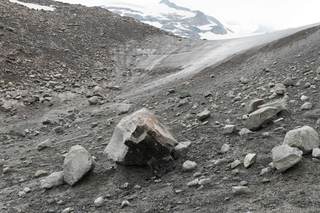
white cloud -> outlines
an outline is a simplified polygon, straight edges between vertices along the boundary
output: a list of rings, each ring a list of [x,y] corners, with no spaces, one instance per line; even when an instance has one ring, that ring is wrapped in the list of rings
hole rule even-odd
[[[178,4],[187,6],[191,6],[196,9],[203,11],[222,20],[226,23],[230,25],[240,26],[249,29],[260,25],[277,30],[301,26],[320,22],[320,15],[319,11],[320,5],[320,0],[173,0]]]

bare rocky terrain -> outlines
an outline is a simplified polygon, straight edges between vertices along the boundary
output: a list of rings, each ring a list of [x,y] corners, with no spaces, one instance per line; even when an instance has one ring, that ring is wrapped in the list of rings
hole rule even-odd
[[[131,19],[119,16],[100,8],[89,8],[41,0],[31,2],[46,5],[55,5],[55,11],[37,11],[5,0],[0,2],[0,194],[0,212],[167,212],[320,212],[320,194],[318,177],[320,173],[318,132],[320,127],[320,93],[320,27],[314,26],[280,32],[274,34],[236,40],[216,41],[203,41],[183,39]],[[177,142],[184,142],[187,147],[163,172],[155,174],[153,166],[126,166],[117,164],[108,159],[104,151],[111,139],[114,130],[121,119],[144,107],[152,111],[169,130]],[[79,163],[83,175],[76,182],[73,175],[79,172],[69,168]],[[48,176],[56,181],[47,186]],[[286,145],[273,149],[285,141]],[[298,127],[302,128],[288,133]]]

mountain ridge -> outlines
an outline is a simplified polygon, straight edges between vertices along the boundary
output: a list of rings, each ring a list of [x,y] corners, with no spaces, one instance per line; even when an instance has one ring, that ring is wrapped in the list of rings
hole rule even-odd
[[[167,12],[160,10],[162,9],[154,8],[161,12],[153,14],[149,14],[143,9],[133,8],[129,5],[104,5],[101,7],[108,9],[113,12],[117,13],[123,16],[129,16],[135,18],[140,21],[154,26],[162,29],[166,31],[171,32],[178,36],[190,38],[195,39],[209,39],[217,35],[221,36],[222,35],[232,34],[233,32],[225,26],[216,18],[208,15],[198,10],[194,10],[184,7],[178,5],[174,3],[169,0],[162,0],[154,7],[167,7]]]

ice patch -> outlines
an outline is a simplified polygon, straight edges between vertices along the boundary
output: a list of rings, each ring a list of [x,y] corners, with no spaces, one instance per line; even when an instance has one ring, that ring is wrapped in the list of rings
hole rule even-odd
[[[209,31],[215,26],[216,26],[218,25],[213,23],[211,24],[199,26],[196,27],[202,31]]]
[[[158,22],[144,21],[142,22],[150,25],[151,25],[155,27],[160,28],[163,26],[162,24]]]
[[[30,3],[21,2],[17,0],[9,0],[10,2],[15,3],[28,7],[28,8],[38,10],[53,11],[55,10],[55,8],[51,6],[43,6],[38,4]]]
[[[255,33],[239,34],[229,34],[221,35],[213,33],[213,32],[208,31],[206,32],[199,33],[201,39],[212,40],[220,40],[231,39],[247,37],[260,35],[265,33]]]

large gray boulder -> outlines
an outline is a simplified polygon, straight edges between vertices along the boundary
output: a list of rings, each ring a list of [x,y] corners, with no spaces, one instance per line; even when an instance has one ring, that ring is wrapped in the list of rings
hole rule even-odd
[[[283,144],[284,145],[277,146],[272,149],[272,154],[273,164],[275,168],[281,172],[283,172],[290,168],[296,164],[301,161],[303,152],[297,148],[291,147],[289,145]]]
[[[79,145],[78,145],[71,147],[70,151],[67,154],[65,158],[63,167],[64,175],[64,181],[70,185],[73,185],[81,179],[86,173],[92,169],[93,165],[93,161],[92,157],[88,151],[83,147]]]
[[[138,111],[137,111],[132,114],[125,117],[121,120],[115,128],[110,142],[104,151],[108,158],[118,163],[126,165],[149,165],[150,160],[160,160],[171,155],[174,148],[178,143],[177,142],[167,128],[162,124],[160,122],[154,114],[145,108],[144,108]]]
[[[264,124],[270,121],[280,112],[279,109],[278,109],[274,107],[264,107],[266,108],[257,109],[259,110],[252,112],[254,113],[249,114],[248,118],[245,122],[244,125],[250,130],[256,130],[260,128]]]
[[[283,111],[287,111],[287,102],[288,98],[286,95],[284,98],[279,100],[268,103],[261,105],[258,106],[259,109],[249,114],[247,119],[244,124],[249,130],[256,130],[260,128],[266,123],[270,121],[277,116],[277,114]]]
[[[286,133],[286,135],[283,143],[293,147],[297,147],[305,153],[311,152],[313,149],[319,147],[320,143],[320,141],[319,136],[316,130],[309,126],[303,126],[303,127],[292,130]]]

